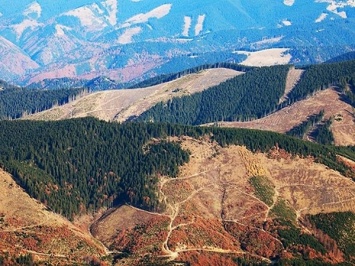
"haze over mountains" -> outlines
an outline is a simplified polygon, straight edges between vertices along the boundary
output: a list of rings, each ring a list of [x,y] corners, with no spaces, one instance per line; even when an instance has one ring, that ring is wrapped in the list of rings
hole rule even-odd
[[[353,26],[355,15],[355,1],[324,0],[320,1],[290,0],[272,2],[258,1],[195,1],[187,3],[183,1],[129,1],[121,2],[116,0],[98,1],[87,0],[56,2],[46,0],[13,2],[5,0],[0,8],[0,75],[3,79],[22,85],[26,85],[46,79],[67,77],[71,78],[92,79],[98,76],[105,76],[122,83],[169,72],[175,72],[202,64],[226,61],[241,62],[248,57],[248,53],[239,53],[240,50],[250,51],[271,48],[284,48],[279,56],[288,54],[286,62],[299,63],[320,62],[355,48],[355,34]]]

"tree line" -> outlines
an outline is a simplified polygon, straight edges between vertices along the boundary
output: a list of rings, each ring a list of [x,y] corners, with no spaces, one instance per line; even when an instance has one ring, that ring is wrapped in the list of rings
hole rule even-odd
[[[302,156],[312,156],[318,161],[350,177],[355,178],[354,172],[345,165],[336,160],[336,155],[340,154],[355,161],[355,147],[337,147],[320,145],[304,141],[280,134],[255,130],[239,129],[226,129],[214,127],[194,127],[183,125],[177,125],[156,123],[129,123],[121,124],[105,122],[92,118],[47,122],[41,121],[0,121],[0,165],[12,174],[17,182],[33,197],[45,203],[49,208],[70,218],[77,214],[90,212],[104,206],[109,207],[127,203],[144,209],[160,211],[164,208],[159,202],[157,192],[157,184],[159,176],[164,175],[173,177],[177,175],[179,166],[189,161],[189,151],[183,150],[179,143],[169,141],[169,136],[190,136],[196,138],[208,136],[223,146],[230,145],[243,145],[252,151],[268,152],[272,148],[277,146],[293,154],[298,154]]]
[[[23,117],[24,115],[31,114],[45,110],[49,109],[56,105],[62,105],[76,98],[79,94],[84,92],[84,89],[70,89],[48,90],[31,90],[23,88],[15,87],[0,90],[0,119],[14,119]]]
[[[284,92],[287,74],[290,66],[279,66],[256,68],[250,70],[243,75],[237,76],[209,89],[199,93],[179,98],[174,98],[165,103],[161,102],[145,112],[136,120],[143,121],[166,122],[182,124],[195,125],[220,121],[241,121],[264,116],[277,108],[279,100]]]
[[[160,102],[145,112],[135,120],[142,121],[167,122],[173,123],[194,125],[224,121],[244,121],[259,118],[290,105],[315,93],[316,91],[328,88],[332,86],[338,87],[345,83],[352,88],[355,80],[354,74],[355,64],[355,60],[343,62],[327,63],[304,67],[304,71],[300,80],[295,87],[287,96],[287,100],[280,104],[279,101],[284,92],[287,75],[290,65],[245,69],[246,73],[226,81],[216,86],[210,88],[202,92],[187,96],[172,99],[166,102]],[[348,90],[343,92],[343,99],[349,102],[354,106],[355,98],[352,90]],[[168,76],[167,79],[162,78],[161,82],[168,80],[174,76]],[[175,78],[181,74],[176,74]],[[154,82],[148,84],[154,84]]]

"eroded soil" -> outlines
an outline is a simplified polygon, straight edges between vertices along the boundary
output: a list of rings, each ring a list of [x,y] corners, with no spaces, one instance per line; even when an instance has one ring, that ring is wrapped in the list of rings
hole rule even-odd
[[[184,147],[192,152],[190,162],[182,167],[179,176],[174,179],[162,177],[158,188],[161,201],[166,207],[163,213],[148,212],[129,206],[123,206],[98,221],[92,227],[95,237],[114,250],[126,250],[133,251],[134,256],[121,260],[118,265],[134,265],[145,258],[145,256],[176,261],[187,260],[193,265],[203,265],[204,261],[218,258],[227,265],[232,265],[232,258],[244,255],[269,262],[270,258],[285,254],[283,244],[274,232],[265,228],[266,224],[271,224],[275,215],[271,210],[278,201],[283,200],[295,214],[294,223],[304,227],[302,222],[304,215],[336,211],[355,211],[355,186],[354,182],[321,164],[314,163],[312,158],[298,158],[276,149],[268,154],[259,153],[254,154],[244,147],[237,146],[221,147],[215,143],[204,139],[196,140],[186,137],[182,141]],[[251,176],[265,176],[274,187],[273,204],[269,206],[257,197],[254,188],[249,181]],[[334,258],[328,254],[326,260],[335,262],[343,260],[341,256]],[[312,227],[302,229],[312,234]]]

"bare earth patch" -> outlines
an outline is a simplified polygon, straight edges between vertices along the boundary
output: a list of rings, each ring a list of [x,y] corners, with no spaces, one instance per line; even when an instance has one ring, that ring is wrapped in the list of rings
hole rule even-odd
[[[25,117],[26,119],[45,120],[57,120],[81,117],[91,116],[108,121],[117,121],[122,122],[133,116],[138,116],[146,110],[158,103],[172,98],[191,94],[202,91],[212,86],[217,85],[224,81],[243,73],[228,69],[220,68],[218,69],[208,69],[194,74],[188,75],[173,81],[146,88],[138,89],[102,91],[91,94],[65,105],[53,108],[49,110]]]
[[[295,69],[295,67],[291,67],[289,71],[287,76],[286,83],[285,91],[283,96],[280,100],[280,103],[284,102],[287,98],[287,94],[291,91],[300,79],[302,74],[305,71],[300,69]]]
[[[44,205],[31,198],[17,185],[9,174],[0,169],[0,255],[7,252],[15,256],[22,254],[32,254],[36,260],[49,261],[56,265],[65,265],[78,263],[82,263],[87,255],[98,256],[105,254],[105,248],[96,240],[59,215],[48,211]]]
[[[230,263],[230,257],[245,255],[266,261],[280,253],[283,248],[279,239],[272,233],[264,229],[264,225],[274,217],[271,210],[276,202],[282,200],[295,212],[295,223],[299,222],[305,214],[314,214],[322,212],[343,211],[355,211],[355,183],[321,164],[314,163],[312,159],[285,156],[276,149],[272,156],[262,153],[254,154],[244,147],[237,146],[221,147],[216,143],[203,139],[195,140],[185,136],[182,140],[183,146],[192,152],[190,162],[182,167],[179,176],[174,179],[161,177],[159,188],[160,199],[167,206],[164,213],[151,213],[131,207],[125,206],[116,209],[113,215],[108,215],[101,219],[93,226],[97,238],[119,250],[133,249],[136,262],[142,259],[142,254],[151,254],[154,249],[154,257],[175,260],[187,260],[194,266],[211,257]],[[254,188],[248,180],[253,176],[264,176],[271,182],[274,189],[274,204],[269,207],[257,197]],[[126,239],[134,237],[140,248],[130,246],[133,242]],[[151,234],[153,230],[157,235],[150,241],[143,236]],[[135,260],[131,258],[130,264],[135,265]]]
[[[283,133],[289,130],[307,119],[307,117],[313,114],[318,113],[323,109],[325,112],[325,118],[335,117],[331,127],[335,140],[335,145],[355,145],[355,121],[353,108],[348,104],[339,99],[339,94],[333,88],[317,92],[315,95],[291,105],[263,118],[247,122],[220,122],[221,126],[226,127],[238,127],[273,131]]]

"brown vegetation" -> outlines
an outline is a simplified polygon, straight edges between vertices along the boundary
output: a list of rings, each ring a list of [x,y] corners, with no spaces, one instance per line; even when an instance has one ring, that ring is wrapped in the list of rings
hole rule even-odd
[[[95,237],[116,250],[129,252],[129,265],[138,264],[147,253],[155,257],[180,261],[188,261],[193,265],[202,265],[206,260],[215,261],[216,265],[229,264],[237,257],[246,255],[257,260],[269,261],[270,258],[286,256],[292,257],[293,252],[306,253],[308,257],[320,258],[331,263],[345,260],[331,239],[327,239],[303,220],[306,214],[315,214],[321,212],[344,211],[355,211],[355,186],[353,182],[321,164],[314,163],[312,158],[301,158],[293,156],[277,148],[267,154],[260,153],[254,154],[244,147],[234,146],[222,148],[217,144],[205,139],[196,140],[184,136],[181,140],[184,147],[189,149],[192,153],[190,162],[182,167],[180,174],[176,179],[161,178],[159,193],[162,201],[166,207],[164,213],[151,213],[128,206],[119,207],[92,226]],[[324,255],[308,247],[298,246],[298,251],[288,251],[281,242],[277,234],[278,225],[273,222],[275,218],[282,218],[283,210],[272,211],[279,202],[284,202],[277,208],[288,208],[294,212],[293,223],[301,228],[306,233],[312,234],[325,240],[326,245],[334,247]],[[250,176],[263,175],[271,182],[275,191],[273,204],[268,206],[256,196],[255,189],[249,182]]]
[[[295,126],[306,120],[308,116],[318,113],[323,109],[325,113],[325,119],[335,118],[332,123],[331,130],[334,136],[336,145],[355,145],[355,121],[353,108],[348,104],[340,100],[340,94],[335,90],[330,88],[326,90],[317,92],[316,94],[304,100],[297,102],[290,106],[282,109],[263,118],[247,122],[224,122],[218,123],[224,127],[235,127],[257,129],[266,130],[283,133]]]
[[[0,169],[0,212],[1,216],[0,223],[0,256],[5,254],[16,257],[20,254],[32,254],[36,261],[46,261],[54,264],[65,265],[83,262],[88,254],[99,257],[106,253],[102,245],[89,235],[83,232],[61,216],[48,211],[44,205],[32,199],[17,185],[9,174]]]
[[[147,88],[103,91],[98,92],[87,95],[77,100],[62,106],[56,107],[46,111],[35,114],[31,116],[27,116],[26,119],[45,120],[57,120],[81,117],[91,116],[108,121],[117,121],[122,122],[133,116],[137,116],[157,103],[168,100],[169,99],[202,91],[212,86],[217,85],[224,81],[242,73],[229,69],[218,68],[220,69],[209,69],[193,74],[188,75],[172,81]]]

